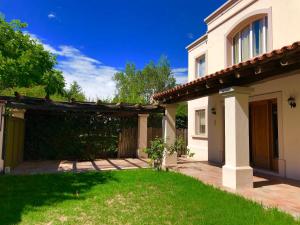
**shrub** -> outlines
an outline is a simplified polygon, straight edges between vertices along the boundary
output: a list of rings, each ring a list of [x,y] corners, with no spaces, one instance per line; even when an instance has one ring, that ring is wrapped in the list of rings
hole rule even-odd
[[[153,163],[153,167],[157,169],[157,170],[161,170],[162,164],[163,159],[164,155],[165,148],[167,147],[162,138],[160,138],[156,137],[151,143],[150,147],[145,149],[145,152],[149,155],[147,156],[151,159],[151,163]]]
[[[161,170],[162,166],[163,159],[166,153],[171,155],[176,153],[181,147],[180,145],[179,147],[179,143],[181,144],[181,139],[178,143],[177,138],[173,145],[169,146],[165,143],[163,138],[160,138],[156,137],[151,143],[150,147],[145,149],[145,151],[148,155],[149,159],[150,158],[154,168],[158,169],[156,170]],[[183,144],[184,146],[184,141]]]

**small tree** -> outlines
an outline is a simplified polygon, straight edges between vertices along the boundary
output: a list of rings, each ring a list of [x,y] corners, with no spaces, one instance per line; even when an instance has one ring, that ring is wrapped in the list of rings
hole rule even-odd
[[[166,146],[163,139],[161,138],[156,137],[151,143],[150,147],[145,149],[145,152],[149,155],[147,156],[151,159],[151,163],[153,163],[153,167],[157,169],[157,170],[161,170],[163,158],[164,157],[164,153]]]
[[[165,143],[163,138],[156,137],[151,143],[150,147],[145,149],[144,151],[148,154],[148,156],[151,160],[151,162],[154,168],[158,169],[156,170],[161,170],[162,166],[163,159],[165,155],[166,154],[167,154],[171,155],[175,153],[178,148],[175,146],[176,142],[173,145],[169,146]]]
[[[72,82],[69,88],[65,90],[65,94],[69,102],[73,99],[74,99],[78,101],[85,101],[85,96],[80,85],[75,81]]]
[[[61,71],[60,71],[55,70],[48,73],[46,73],[43,79],[44,85],[45,83],[45,88],[46,96],[49,97],[54,94],[56,93],[61,94],[65,93],[64,92],[65,81]]]

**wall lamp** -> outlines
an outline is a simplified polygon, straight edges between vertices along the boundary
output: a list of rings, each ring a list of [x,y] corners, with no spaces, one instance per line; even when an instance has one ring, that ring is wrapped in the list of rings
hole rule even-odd
[[[291,108],[295,108],[296,106],[296,104],[295,97],[291,97],[293,96],[289,97],[288,101],[288,105],[289,104]]]
[[[211,113],[214,115],[216,115],[216,108],[212,107],[214,108],[211,108]]]

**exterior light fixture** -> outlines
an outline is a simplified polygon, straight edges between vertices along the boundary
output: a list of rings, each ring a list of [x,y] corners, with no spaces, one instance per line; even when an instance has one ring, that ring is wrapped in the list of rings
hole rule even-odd
[[[289,97],[288,101],[288,105],[289,104],[291,108],[295,108],[296,106],[296,104],[295,97],[291,97],[293,96]]]
[[[214,115],[216,115],[216,108],[212,107],[214,108],[211,108],[211,113]]]

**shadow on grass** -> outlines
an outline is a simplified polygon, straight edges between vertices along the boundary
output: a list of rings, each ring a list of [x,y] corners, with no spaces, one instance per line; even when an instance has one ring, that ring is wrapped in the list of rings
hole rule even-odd
[[[90,173],[66,173],[41,175],[7,176],[0,176],[0,224],[5,225],[15,224],[21,221],[23,211],[36,210],[36,207],[50,205],[68,200],[81,200],[85,198],[84,193],[88,192],[93,186],[106,183],[112,181],[117,181],[112,172],[92,172]]]

